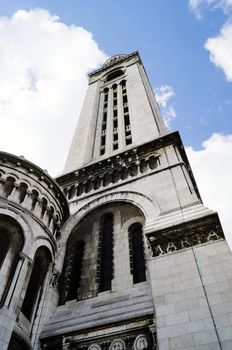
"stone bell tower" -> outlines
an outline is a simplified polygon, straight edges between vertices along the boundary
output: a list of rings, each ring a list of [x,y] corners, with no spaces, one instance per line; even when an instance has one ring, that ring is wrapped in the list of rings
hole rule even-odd
[[[61,229],[58,254],[56,255],[55,268],[60,275],[59,288],[53,302],[57,307],[40,335],[41,349],[129,350],[170,349],[232,349],[232,258],[216,213],[204,207],[178,132],[171,132],[166,129],[138,52],[127,55],[113,56],[99,69],[89,75],[89,86],[68,156],[63,175],[57,179],[68,199],[71,215]]]

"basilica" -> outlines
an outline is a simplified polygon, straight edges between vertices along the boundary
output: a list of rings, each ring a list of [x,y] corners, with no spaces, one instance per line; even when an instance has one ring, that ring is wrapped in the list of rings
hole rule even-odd
[[[232,256],[224,235],[217,213],[204,206],[179,134],[167,129],[157,104],[138,51],[133,53],[113,56],[100,68],[89,74],[89,85],[62,175],[54,179],[36,165],[23,158],[0,151],[0,350],[232,350]]]

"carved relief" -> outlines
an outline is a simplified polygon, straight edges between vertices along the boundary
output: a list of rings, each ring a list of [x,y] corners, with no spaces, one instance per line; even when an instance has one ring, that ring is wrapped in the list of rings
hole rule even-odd
[[[75,340],[75,335],[73,339],[70,337],[63,339],[63,349],[78,350],[147,350],[151,349],[156,350],[156,334],[155,325],[153,324],[149,326],[149,330],[147,329],[140,329],[140,333],[139,331],[134,332],[134,331],[127,330],[127,332],[120,334],[120,338],[114,338],[112,334],[111,337],[100,336],[98,339],[94,339],[92,343],[90,339],[88,340]],[[47,343],[46,348],[50,349],[49,343]]]
[[[219,222],[215,218],[210,218],[215,222],[210,225],[202,220],[202,222],[185,224],[178,227],[161,232],[157,232],[147,235],[150,246],[152,248],[153,256],[158,256],[174,252],[183,249],[213,241],[218,240],[224,238],[223,232]],[[208,217],[208,221],[210,220]]]
[[[144,335],[141,335],[137,336],[134,342],[133,349],[134,350],[146,350],[148,347],[148,341],[146,336]]]
[[[121,339],[115,339],[111,344],[109,348],[109,350],[125,350],[126,348],[124,341]]]
[[[91,344],[88,348],[88,350],[101,350],[101,346],[99,344],[95,343]]]
[[[49,283],[50,285],[51,286],[57,290],[58,290],[59,283],[60,273],[56,270],[54,269],[51,274]]]

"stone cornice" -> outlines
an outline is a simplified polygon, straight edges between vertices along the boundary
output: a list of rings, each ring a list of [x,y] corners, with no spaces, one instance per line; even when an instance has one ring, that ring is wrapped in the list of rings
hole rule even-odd
[[[171,145],[177,147],[181,158],[177,164],[184,164],[188,172],[195,190],[200,200],[200,197],[185,151],[178,132],[171,132],[151,141],[112,156],[90,164],[70,173],[61,176],[56,180],[65,190],[66,194],[70,200],[75,197],[79,197],[80,195],[79,191],[77,187],[82,186],[86,187],[83,193],[95,193],[95,191],[103,190],[103,187],[117,185],[133,180],[145,175],[145,173],[140,168],[143,163],[149,168],[149,172],[158,171],[164,169],[164,164],[160,164],[159,158],[160,156],[160,150]],[[132,174],[128,179],[122,179],[122,171],[131,172],[137,167],[137,174]],[[149,163],[152,157],[153,161],[153,168],[151,168]],[[102,182],[96,187],[96,181]]]

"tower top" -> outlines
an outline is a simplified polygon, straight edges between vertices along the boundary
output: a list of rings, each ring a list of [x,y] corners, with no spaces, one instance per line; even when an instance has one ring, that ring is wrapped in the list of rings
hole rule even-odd
[[[127,55],[123,54],[114,55],[105,62],[102,67],[94,71],[89,74],[89,86],[68,156],[64,171],[66,173],[76,170],[81,167],[124,151],[150,141],[159,137],[167,132],[166,127],[162,118],[152,90],[138,52],[137,51]]]
[[[127,60],[130,60],[131,62],[132,57],[137,59],[140,61],[141,61],[140,56],[138,51],[136,51],[130,54],[119,54],[111,56],[102,66],[102,67],[94,71],[89,73],[89,77],[91,77],[104,71],[110,68],[110,69],[115,67],[119,64],[121,64]]]

